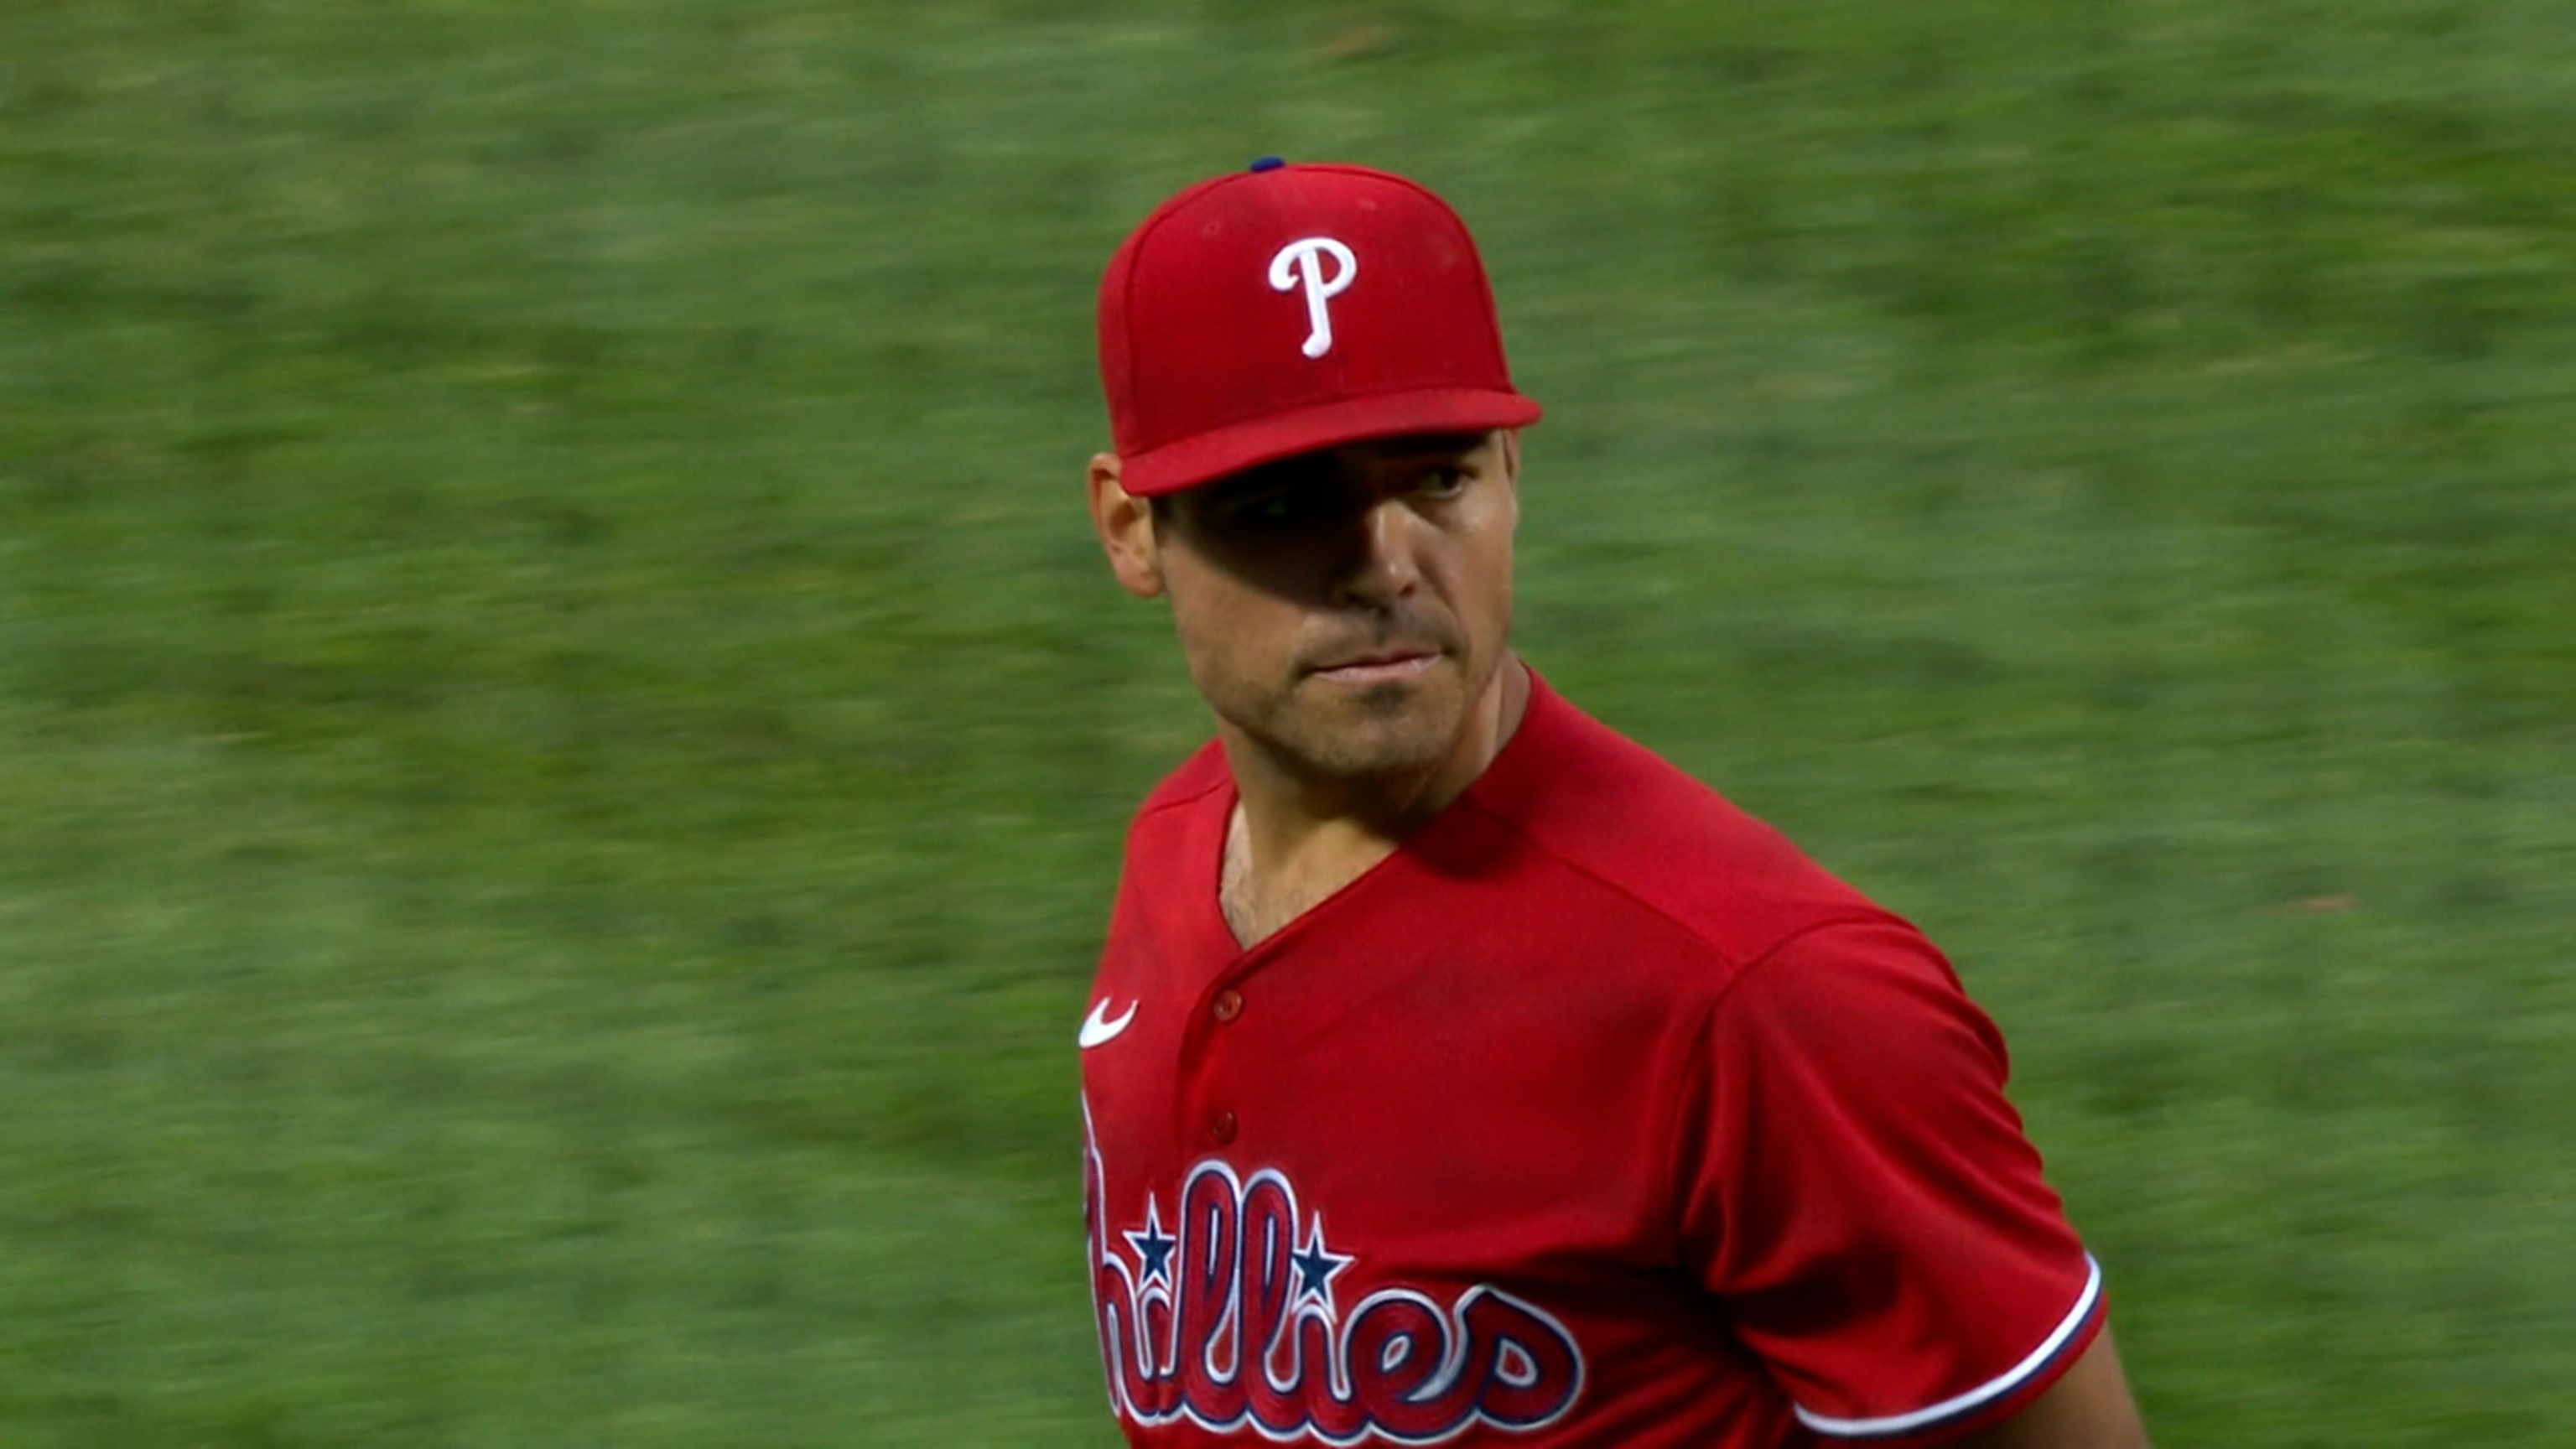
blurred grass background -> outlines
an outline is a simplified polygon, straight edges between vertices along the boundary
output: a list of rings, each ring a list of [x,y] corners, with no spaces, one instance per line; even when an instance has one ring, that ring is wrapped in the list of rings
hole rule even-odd
[[[1267,151],[1399,168],[1447,193],[1485,242],[1522,383],[1552,409],[1527,446],[1522,642],[1560,688],[1766,816],[1941,939],[2016,1044],[2018,1097],[2112,1283],[2123,1350],[2164,1445],[2556,1445],[2576,1438],[2576,566],[2576,24],[2546,0],[1235,4],[610,0],[571,4],[17,0],[0,11],[0,1128],[0,1436],[16,1446],[1106,1445],[1080,1259],[1073,1031],[1132,803],[1205,729],[1158,616],[1111,588],[1078,511],[1081,464],[1105,432],[1089,358],[1091,287],[1117,238],[1169,190]]]

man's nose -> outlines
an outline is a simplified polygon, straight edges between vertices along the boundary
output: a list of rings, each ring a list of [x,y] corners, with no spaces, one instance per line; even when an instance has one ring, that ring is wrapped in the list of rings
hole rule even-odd
[[[1422,521],[1400,498],[1379,498],[1357,511],[1350,523],[1336,580],[1337,602],[1377,608],[1411,595],[1420,583],[1417,533]]]

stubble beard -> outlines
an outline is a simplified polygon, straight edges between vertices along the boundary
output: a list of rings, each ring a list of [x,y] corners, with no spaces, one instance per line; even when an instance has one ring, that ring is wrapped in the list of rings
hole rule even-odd
[[[1260,746],[1287,773],[1316,783],[1361,784],[1402,781],[1434,772],[1452,755],[1467,729],[1469,712],[1495,672],[1490,663],[1474,678],[1456,655],[1449,655],[1423,679],[1348,691],[1310,676],[1300,678],[1283,691],[1253,697],[1253,690],[1211,700],[1220,716]]]

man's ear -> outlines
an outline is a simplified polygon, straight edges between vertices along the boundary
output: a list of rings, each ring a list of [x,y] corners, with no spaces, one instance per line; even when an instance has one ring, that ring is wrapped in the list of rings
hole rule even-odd
[[[1153,598],[1165,591],[1150,501],[1129,495],[1120,484],[1121,460],[1114,454],[1100,453],[1091,460],[1088,478],[1091,517],[1114,575],[1122,588],[1138,598]]]

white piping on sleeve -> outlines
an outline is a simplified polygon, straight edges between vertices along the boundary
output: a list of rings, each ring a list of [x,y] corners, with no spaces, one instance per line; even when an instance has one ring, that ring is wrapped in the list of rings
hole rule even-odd
[[[1963,1414],[2012,1392],[2050,1362],[2088,1318],[2101,1292],[2101,1272],[2098,1262],[2087,1253],[2088,1279],[2073,1308],[2038,1347],[2004,1374],[1966,1392],[1914,1412],[1880,1418],[1838,1419],[1816,1414],[1792,1403],[1797,1418],[1813,1431],[1838,1437],[1868,1437],[1906,1433]]]

